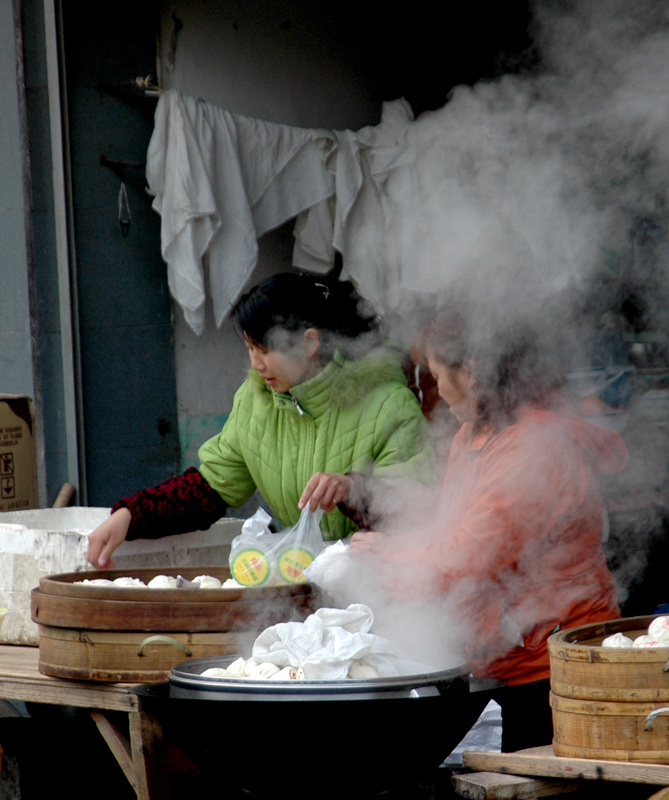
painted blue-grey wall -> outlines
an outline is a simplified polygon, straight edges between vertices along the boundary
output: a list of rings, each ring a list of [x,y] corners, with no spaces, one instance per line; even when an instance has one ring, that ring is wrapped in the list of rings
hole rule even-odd
[[[17,38],[14,22],[14,2],[1,2],[0,7],[0,76],[4,78],[0,82],[0,143],[0,335],[2,339],[0,350],[0,392],[34,394],[30,316],[28,256],[26,248],[26,200],[24,191],[19,86]]]
[[[152,129],[155,102],[142,100],[136,102],[131,94],[118,97],[101,87],[155,72],[156,9],[154,4],[122,1],[110,5],[64,3],[64,35],[72,178],[86,467],[89,505],[108,505],[131,490],[158,482],[176,472],[179,458],[171,316],[165,269],[159,246],[159,220],[146,193],[143,166]],[[122,181],[126,187],[132,218],[127,236],[122,233],[118,215],[118,198]],[[140,165],[111,168],[100,164],[102,155],[111,160]]]
[[[32,257],[35,293],[32,311],[36,350],[35,370],[41,387],[39,411],[43,437],[45,469],[44,503],[52,506],[62,484],[74,480],[68,472],[65,426],[63,376],[61,345],[61,325],[56,251],[47,69],[46,63],[43,0],[24,0],[21,4],[21,29],[23,54],[27,146],[29,157],[30,212],[28,226]]]

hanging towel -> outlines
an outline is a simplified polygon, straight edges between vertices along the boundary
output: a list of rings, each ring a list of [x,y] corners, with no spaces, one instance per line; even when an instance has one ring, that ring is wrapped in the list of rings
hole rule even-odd
[[[147,178],[150,192],[155,196],[153,206],[161,215],[161,249],[168,266],[168,279],[171,293],[184,310],[186,320],[197,334],[204,330],[205,277],[203,259],[206,254],[216,323],[220,325],[239,295],[257,260],[257,238],[333,194],[335,186],[333,178],[323,165],[328,152],[337,144],[333,133],[323,130],[299,128],[243,117],[174,91],[166,91],[161,96],[156,110],[155,125],[147,156]]]

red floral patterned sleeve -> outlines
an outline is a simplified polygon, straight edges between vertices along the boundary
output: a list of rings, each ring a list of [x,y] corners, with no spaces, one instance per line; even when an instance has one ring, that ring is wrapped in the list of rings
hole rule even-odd
[[[130,511],[132,519],[127,538],[129,540],[144,538],[151,539],[198,530],[205,530],[224,515],[228,505],[194,467],[190,467],[181,475],[166,480],[157,486],[141,490],[133,495],[120,499],[112,508],[112,512],[124,507]]]

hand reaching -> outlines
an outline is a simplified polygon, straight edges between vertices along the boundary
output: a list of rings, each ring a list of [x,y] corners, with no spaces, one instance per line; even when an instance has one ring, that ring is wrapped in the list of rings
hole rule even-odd
[[[99,569],[114,568],[114,564],[110,559],[114,551],[126,539],[131,520],[130,511],[126,508],[120,508],[115,512],[89,535],[87,555],[87,560],[95,567]]]
[[[343,474],[318,472],[313,475],[306,485],[297,506],[302,510],[308,504],[311,511],[315,511],[320,506],[324,512],[331,512],[337,504],[346,500],[353,486],[353,479]]]

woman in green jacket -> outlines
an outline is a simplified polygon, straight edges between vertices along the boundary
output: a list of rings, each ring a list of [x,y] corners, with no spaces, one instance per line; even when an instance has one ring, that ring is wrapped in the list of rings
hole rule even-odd
[[[433,457],[426,426],[418,403],[406,385],[399,352],[379,346],[379,318],[348,282],[285,272],[265,280],[240,299],[233,313],[250,355],[251,371],[235,397],[232,411],[221,432],[199,448],[200,467],[117,502],[110,517],[89,536],[88,561],[98,568],[112,567],[111,554],[124,539],[151,538],[208,527],[231,507],[239,507],[258,487],[277,518],[286,525],[295,524],[303,507],[324,509],[322,524],[325,539],[343,538],[364,525],[369,509],[366,502],[365,475],[390,485],[409,476],[426,484],[433,479]]]

